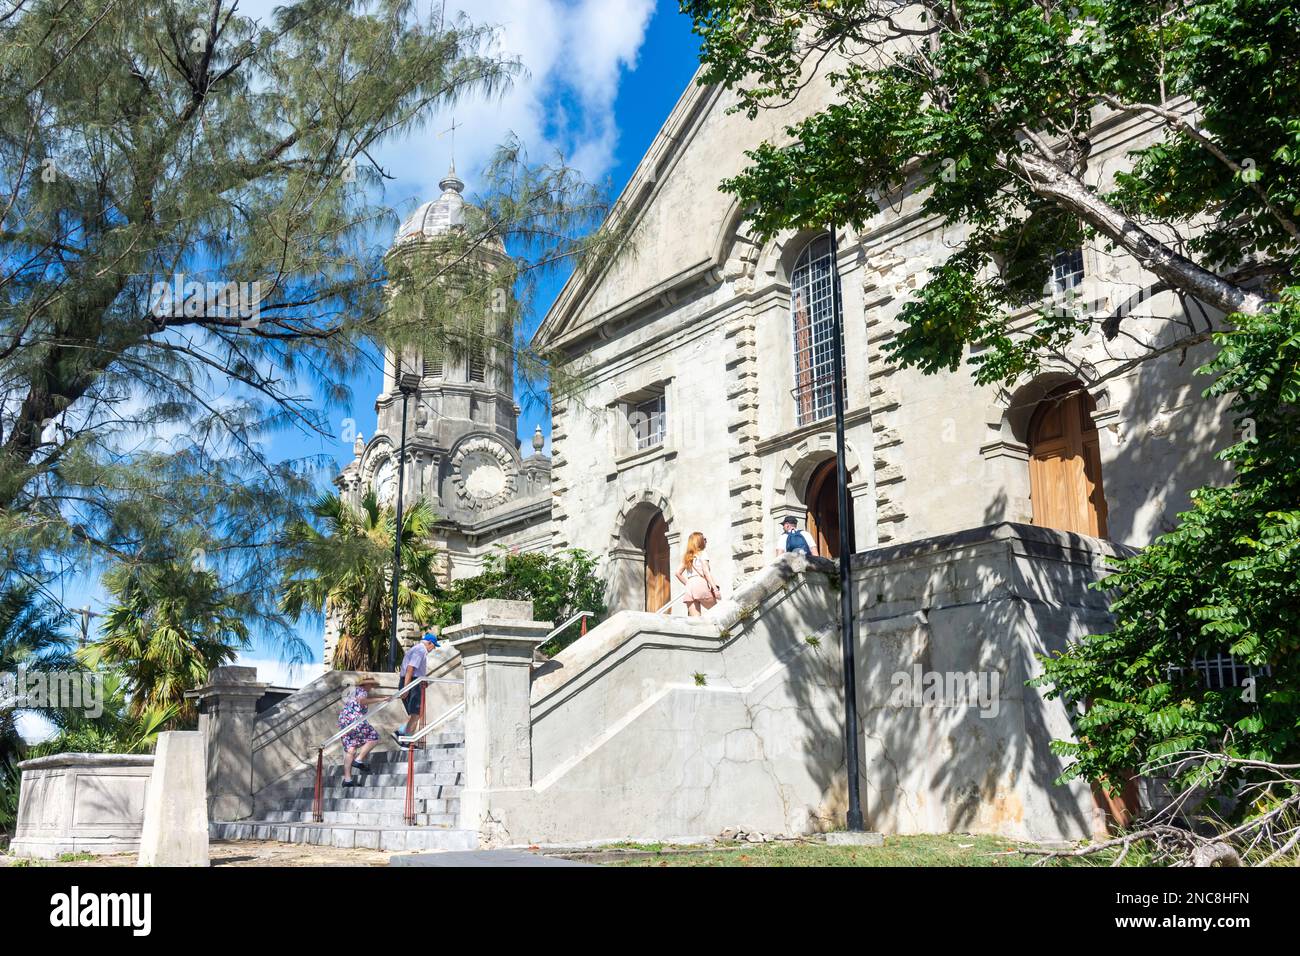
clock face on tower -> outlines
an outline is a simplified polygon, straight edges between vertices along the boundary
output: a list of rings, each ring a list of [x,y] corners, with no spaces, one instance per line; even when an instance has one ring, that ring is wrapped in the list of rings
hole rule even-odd
[[[387,504],[392,501],[396,490],[396,470],[392,458],[388,457],[381,462],[376,469],[374,477],[373,484],[378,501],[382,504]]]

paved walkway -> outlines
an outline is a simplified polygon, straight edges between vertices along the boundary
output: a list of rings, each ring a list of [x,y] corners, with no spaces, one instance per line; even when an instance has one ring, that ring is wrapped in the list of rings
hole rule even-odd
[[[338,866],[387,866],[393,854],[389,851],[362,849],[351,849],[262,841],[212,841],[209,848],[211,866],[255,867],[260,866],[305,867]],[[135,867],[136,854],[116,854],[63,863],[55,861],[39,861],[39,865],[78,867]]]
[[[586,866],[591,865],[525,851],[506,850],[461,852],[457,851],[395,853],[365,849],[342,849],[333,847],[263,841],[211,841],[209,848],[210,863],[215,867],[252,867],[265,866],[288,867],[373,867],[392,866],[449,867]],[[116,854],[66,862],[52,861],[33,861],[31,865],[70,867],[135,867],[137,859],[135,854]],[[12,862],[6,856],[1,862]]]

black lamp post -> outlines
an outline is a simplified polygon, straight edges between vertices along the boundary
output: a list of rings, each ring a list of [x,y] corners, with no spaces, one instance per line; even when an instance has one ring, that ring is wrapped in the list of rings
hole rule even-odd
[[[838,267],[838,245],[835,224],[830,225],[831,263],[831,304],[832,308],[834,371],[833,396],[836,436],[836,475],[837,479],[841,615],[841,643],[843,663],[845,709],[845,740],[849,803],[846,824],[850,831],[863,831],[865,827],[860,796],[856,693],[854,622],[854,598],[852,584],[849,500],[845,442],[845,422],[843,336]]]
[[[401,539],[403,519],[403,500],[405,449],[409,397],[418,393],[420,376],[412,372],[401,372],[400,359],[397,365],[397,386],[402,396],[402,417],[401,438],[399,446],[396,497],[395,532],[392,579],[391,604],[391,628],[388,666],[390,671],[396,671],[397,664],[398,629]]]

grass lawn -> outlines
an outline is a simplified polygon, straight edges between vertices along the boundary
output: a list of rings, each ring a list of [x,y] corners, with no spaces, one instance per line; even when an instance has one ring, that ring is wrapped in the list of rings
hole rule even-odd
[[[573,859],[616,866],[761,867],[952,866],[983,867],[987,866],[1020,867],[1031,865],[1035,858],[1015,852],[1019,844],[995,837],[960,835],[887,836],[883,847],[834,847],[812,841],[783,841],[761,844],[722,842],[701,846],[624,843],[585,853],[563,854]]]

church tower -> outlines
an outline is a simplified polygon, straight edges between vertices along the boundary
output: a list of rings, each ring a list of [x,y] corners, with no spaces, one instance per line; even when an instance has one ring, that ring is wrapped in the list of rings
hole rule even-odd
[[[383,389],[376,400],[377,426],[369,441],[357,436],[353,459],[334,480],[341,493],[356,505],[370,488],[377,490],[381,503],[391,504],[396,498],[399,454],[404,454],[403,510],[419,499],[426,501],[438,517],[434,542],[441,552],[444,581],[474,575],[481,569],[483,556],[499,545],[517,550],[540,550],[549,546],[551,501],[549,457],[543,455],[544,439],[538,426],[525,457],[516,434],[520,409],[514,398],[513,363],[509,355],[450,349],[435,355],[401,354],[385,349]],[[429,257],[427,263],[437,266],[439,256],[448,256],[446,236],[464,237],[472,211],[464,197],[464,185],[453,166],[439,184],[441,195],[421,205],[401,223],[388,254],[390,263],[403,257]],[[481,276],[488,276],[508,263],[506,249],[496,236],[458,245],[456,254],[466,258]],[[330,661],[337,634],[334,622],[326,621],[325,658]],[[415,624],[405,621],[398,631],[404,644],[415,640]],[[403,403],[407,416],[405,448],[401,449]],[[403,375],[409,386],[406,395],[399,386]]]

